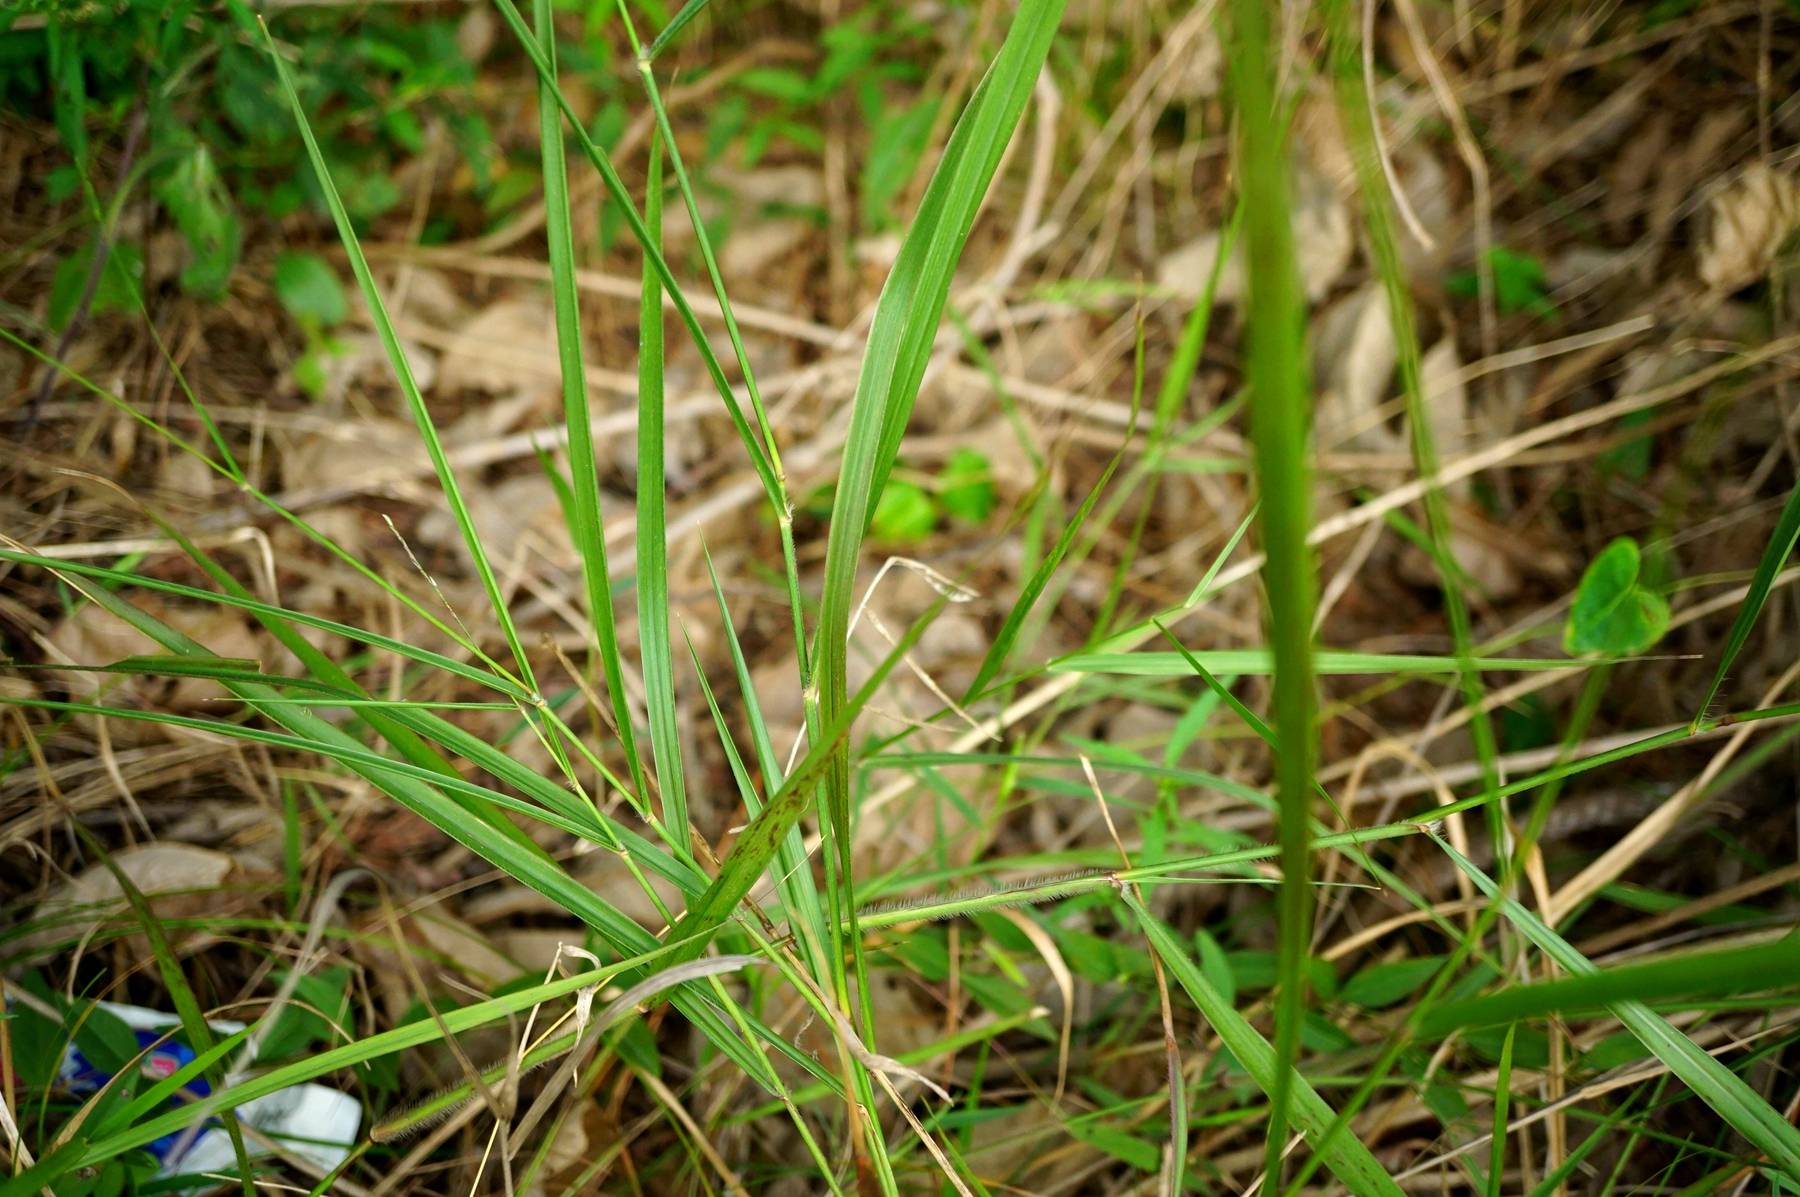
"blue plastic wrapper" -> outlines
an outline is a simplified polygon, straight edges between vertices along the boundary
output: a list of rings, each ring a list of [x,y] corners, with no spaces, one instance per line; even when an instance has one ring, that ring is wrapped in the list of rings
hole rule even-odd
[[[264,1096],[235,1109],[240,1123],[254,1133],[245,1136],[251,1156],[269,1154],[277,1142],[284,1153],[306,1159],[322,1173],[336,1168],[347,1156],[361,1122],[361,1106],[350,1096],[321,1085],[301,1083]],[[228,1137],[216,1118],[210,1119],[196,1132],[190,1129],[164,1136],[147,1145],[164,1176],[236,1172],[236,1159]],[[140,1049],[149,1048],[140,1061],[141,1074],[153,1081],[167,1078],[196,1059],[191,1047],[170,1029],[180,1027],[177,1016],[143,1008],[103,1002],[101,1006],[132,1029]],[[79,1097],[98,1091],[112,1076],[90,1062],[73,1044],[66,1050],[59,1072],[60,1087]],[[205,1097],[212,1091],[204,1079],[194,1079],[184,1088],[193,1097]],[[221,1020],[208,1023],[214,1030],[227,1035],[243,1030],[245,1024]]]
[[[150,1048],[141,1061],[141,1075],[153,1081],[166,1079],[194,1060],[196,1054],[184,1043],[172,1038],[157,1042],[167,1032],[134,1026],[134,1032],[140,1050]],[[59,1085],[74,1096],[84,1096],[98,1092],[113,1076],[89,1062],[76,1046],[71,1045],[64,1058],[59,1074]],[[177,1132],[155,1140],[145,1148],[162,1163],[184,1132]],[[204,1079],[195,1079],[186,1086],[187,1091],[198,1098],[210,1095],[212,1089]]]

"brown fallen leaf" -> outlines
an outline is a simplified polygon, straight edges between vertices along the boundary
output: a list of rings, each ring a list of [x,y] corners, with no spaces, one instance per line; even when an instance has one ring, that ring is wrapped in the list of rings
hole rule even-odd
[[[235,860],[225,853],[184,843],[164,841],[120,849],[112,854],[113,863],[147,899],[158,918],[175,918],[219,909],[217,889],[240,877]],[[21,938],[27,950],[86,936],[103,923],[125,916],[129,907],[116,875],[100,862],[58,885],[36,908],[27,926],[43,923]]]

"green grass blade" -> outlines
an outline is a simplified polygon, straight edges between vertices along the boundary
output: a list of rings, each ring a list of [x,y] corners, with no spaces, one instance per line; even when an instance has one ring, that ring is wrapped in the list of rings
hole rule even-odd
[[[816,947],[821,938],[816,933],[822,922],[818,911],[818,899],[810,870],[806,868],[803,849],[796,855],[793,850],[801,847],[797,829],[790,829],[777,851],[773,879],[781,900],[782,911],[804,943],[809,959],[818,959]],[[711,687],[707,681],[697,652],[690,641],[689,647],[700,686],[729,767],[748,815],[753,819],[762,811],[763,805]]]
[[[641,54],[641,61],[653,62],[680,31],[708,6],[711,0],[688,0],[651,43]]]
[[[409,774],[400,762],[387,761],[383,765],[351,764],[353,772],[528,888],[533,889],[596,931],[614,950],[626,955],[647,951],[657,943],[654,936],[567,873],[559,864],[524,846],[483,820],[473,819],[437,788],[439,779],[423,780]],[[716,1047],[755,1076],[764,1068],[755,1048],[741,1039],[705,990],[684,984],[672,1001]],[[60,563],[67,580],[84,594],[172,653],[210,658],[216,655],[102,587],[80,586],[65,563]],[[348,757],[367,751],[345,731],[307,711],[277,704],[268,709],[269,717],[301,739],[341,751]],[[810,1060],[761,1022],[751,1024],[764,1041],[805,1066]],[[280,697],[265,688],[239,684],[232,691],[245,700]]]
[[[877,302],[858,381],[831,514],[817,640],[817,689],[821,722],[835,727],[845,710],[848,626],[862,544],[880,492],[892,467],[934,343],[955,268],[986,193],[1044,62],[1061,16],[1064,0],[1024,0],[1015,12],[1002,45],[951,134]],[[862,980],[861,940],[854,932],[854,893],[850,865],[851,819],[847,747],[841,747],[826,771],[825,823],[833,842],[838,884],[830,892],[834,932],[842,914],[849,913],[851,949]],[[862,985],[862,1033],[873,1051],[867,983]],[[842,1003],[848,989],[841,975],[836,978]]]
[[[775,875],[809,963],[819,978],[827,977],[825,920],[816,884],[798,827],[790,827],[776,852]],[[758,700],[754,682],[709,551],[703,550],[722,629],[730,655],[765,788],[774,791],[782,785],[783,771]],[[752,817],[760,813],[760,798],[756,807],[749,810]],[[753,789],[746,796],[746,803],[750,802]]]
[[[707,274],[751,407],[760,441],[749,445],[753,454],[760,453],[768,463],[770,492],[782,549],[783,571],[803,695],[813,693],[798,556],[793,534],[793,509],[779,447],[724,280],[713,244],[680,149],[680,144],[657,84],[651,56],[643,51],[627,5],[620,0],[618,8],[637,57],[639,76],[652,107],[673,174],[689,218],[690,228]],[[814,700],[806,703],[809,734],[821,731]],[[653,241],[660,237],[660,229],[647,219],[647,229]],[[647,256],[660,253],[660,245],[647,246]]]
[[[637,53],[638,70],[668,154],[669,165],[686,208],[694,238],[714,294],[755,417],[762,444],[785,495],[785,482],[778,448],[730,299],[726,289],[720,267],[666,108],[657,85],[650,56],[644,52],[626,6],[622,1],[618,6],[629,38]],[[645,225],[655,248],[660,252],[661,229],[646,210]],[[660,192],[654,198],[660,214]]]
[[[664,337],[661,283],[647,259],[642,272],[639,345],[639,397],[637,455],[637,590],[641,661],[651,742],[663,805],[663,820],[673,833],[685,841],[689,824],[685,781],[678,733],[669,622],[665,496],[664,389]],[[660,248],[662,217],[662,186],[660,142],[652,138],[644,220],[653,242]]]
[[[429,650],[418,648],[395,638],[297,610],[275,606],[233,593],[219,593],[147,576],[79,562],[56,559],[0,547],[0,561],[37,566],[68,576],[91,578],[118,586],[127,586],[242,610],[260,619],[267,616],[334,634],[458,676],[528,705],[533,696],[512,679]]]
[[[1503,1043],[1495,1081],[1491,1139],[1486,1190],[1487,1197],[1501,1197],[1505,1158],[1509,1107],[1511,1092],[1513,1057],[1517,1028],[1516,1024],[1508,1027]]]
[[[334,689],[356,697],[367,694],[344,669],[309,641],[290,622],[267,613],[258,613],[255,618],[328,690]],[[381,709],[357,710],[357,718],[410,762],[448,777],[458,777],[453,765],[430,747],[419,735]],[[213,581],[228,593],[243,599],[251,598],[250,592],[226,569],[171,524],[159,519],[159,525]],[[535,847],[526,835],[501,817],[492,819],[498,827]],[[489,817],[493,814],[485,806],[477,807],[478,817]],[[291,687],[295,684],[291,678],[283,684]]]
[[[1330,1107],[1290,1065],[1281,1062],[1275,1049],[1235,1010],[1201,973],[1172,931],[1150,913],[1127,887],[1121,892],[1157,954],[1235,1058],[1267,1094],[1283,1093],[1288,1104],[1287,1121],[1316,1141],[1334,1121]],[[1362,1144],[1352,1136],[1338,1135],[1324,1148],[1325,1165],[1355,1194],[1397,1197],[1403,1192]],[[1285,1067],[1289,1075],[1284,1083],[1276,1071]]]
[[[215,1046],[214,1035],[201,1006],[186,978],[180,962],[158,917],[129,875],[121,869],[99,841],[78,820],[71,825],[90,851],[94,852],[126,898],[145,936],[188,1043],[195,1052],[204,1052]],[[238,1167],[238,1177],[244,1197],[254,1197],[255,1181],[240,1123],[232,1108],[220,1111]],[[215,1065],[208,1079],[216,1084],[222,1080],[223,1071]],[[175,1145],[183,1152],[191,1143],[191,1138]]]
[[[64,376],[170,446],[204,464],[213,473],[228,480],[251,501],[265,508],[375,587],[384,592],[438,632],[500,672],[504,671],[459,629],[453,626],[378,572],[365,565],[294,512],[202,452],[199,448],[80,373],[15,336],[11,331],[0,326],[0,339]],[[166,358],[172,375],[186,391],[192,392],[177,362]],[[158,520],[160,526],[168,527],[166,521]]]
[[[516,840],[521,848],[544,855],[532,841],[489,807],[505,808],[535,818],[581,839],[607,842],[606,830],[595,823],[592,812],[558,806],[546,810],[458,777],[446,777],[430,768],[388,758],[359,745],[321,742],[302,736],[226,722],[165,712],[59,700],[0,697],[0,704],[24,708],[67,712],[197,731],[212,735],[322,756],[356,769],[385,771],[432,785],[453,797],[468,815],[492,824],[499,831]],[[240,700],[259,711],[282,706],[281,702],[246,696]],[[251,685],[241,679],[218,679],[235,688]]]
[[[1439,577],[1445,613],[1458,663],[1457,674],[1484,788],[1490,791],[1499,786],[1497,739],[1483,699],[1479,667],[1475,664],[1469,604],[1462,588],[1467,579],[1451,549],[1452,526],[1442,486],[1436,482],[1440,468],[1424,391],[1421,354],[1410,287],[1397,242],[1392,194],[1377,154],[1372,110],[1361,73],[1361,47],[1354,19],[1356,8],[1347,0],[1333,0],[1326,7],[1338,87],[1338,109],[1350,141],[1362,202],[1364,220],[1386,301],[1416,472],[1428,483],[1422,500],[1426,511],[1425,548]],[[1489,830],[1498,838],[1500,812],[1495,808]]]
[[[989,646],[963,698],[965,706],[980,696],[1004,666],[1027,620],[1075,541],[1125,456],[1135,431],[1138,415],[1137,393],[1135,389],[1130,424],[1122,438],[1120,445],[1061,532],[1023,587]]]
[[[1788,498],[1752,579],[1748,592],[1729,632],[1712,681],[1692,723],[1696,730],[1705,723],[1707,711],[1716,697],[1732,665],[1744,646],[1772,589],[1775,578],[1793,552],[1800,535],[1800,483],[1796,483]]]
[[[492,567],[449,463],[435,425],[388,314],[348,214],[334,184],[328,166],[297,93],[292,76],[264,22],[262,29],[265,44],[305,146],[316,178],[330,210],[348,260],[389,361],[389,365],[411,411],[449,507],[526,688],[536,690],[531,668]]]
[[[766,788],[773,790],[782,784],[784,770],[770,734],[757,694],[757,689],[746,658],[718,575],[709,550],[703,546],[703,554],[726,642],[731,658],[759,766],[762,771]]]
[[[1789,1179],[1800,1183],[1800,1132],[1741,1078],[1638,1000],[1620,1000],[1607,1003],[1606,1009],[1722,1119],[1785,1172]],[[1498,904],[1504,917],[1553,962],[1580,980],[1599,974],[1597,967],[1527,908],[1505,895],[1488,875],[1439,837],[1434,837],[1439,846],[1485,895]]]
[[[1282,664],[1278,653],[1257,649],[1236,650],[1196,650],[1187,655],[1176,652],[1092,652],[1075,654],[1051,663],[1050,672],[1109,674],[1146,677],[1180,677],[1192,673],[1188,655],[1216,674],[1278,675]],[[1348,651],[1320,650],[1313,655],[1316,675],[1455,675],[1460,661],[1454,656],[1371,653]],[[1540,671],[1579,667],[1584,663],[1564,658],[1524,658],[1480,657],[1470,660],[1474,668],[1491,671]]]
[[[907,630],[854,697],[848,700],[824,735],[809,746],[809,751],[738,838],[708,892],[694,902],[668,939],[684,943],[679,959],[688,959],[702,951],[711,933],[728,919],[776,854],[782,840],[810,806],[813,789],[844,750],[854,720],[899,661],[914,646],[942,604],[941,599]]]
[[[715,351],[693,308],[660,250],[656,248],[642,217],[609,156],[591,139],[584,122],[555,81],[555,72],[511,0],[494,0],[494,6],[515,36],[542,81],[546,81],[580,149],[599,172],[608,196],[649,260],[700,355],[707,374],[724,403],[736,431],[779,518],[786,514],[774,468],[745,416]]]
[[[1306,1003],[1306,959],[1311,937],[1312,900],[1308,872],[1309,806],[1317,744],[1312,633],[1317,587],[1313,557],[1309,547],[1311,483],[1306,455],[1311,408],[1302,337],[1306,310],[1294,248],[1287,143],[1269,34],[1270,9],[1264,0],[1236,0],[1231,9],[1233,41],[1230,57],[1247,247],[1250,417],[1265,564],[1265,589],[1274,668],[1273,727],[1283,750],[1274,758],[1283,885],[1278,902],[1279,929],[1273,1082],[1264,1185],[1279,1191],[1290,1085]]]
[[[1607,969],[1591,974],[1508,988],[1498,993],[1441,1005],[1420,1024],[1421,1034],[1437,1038],[1459,1027],[1489,1025],[1545,1016],[1559,1011],[1593,1009],[1621,1000],[1648,1000],[1673,997],[1700,999],[1753,993],[1800,984],[1800,938],[1789,937],[1776,943],[1673,956],[1669,958]]]
[[[586,389],[570,205],[560,110],[556,102],[556,60],[553,6],[549,0],[533,0],[539,49],[548,65],[548,72],[540,77],[538,91],[539,134],[545,197],[545,220],[564,411],[568,432],[570,534],[581,560],[589,616],[619,738],[636,792],[642,801],[648,801],[645,772],[637,744],[622,670],[599,497],[599,479]]]
[[[380,765],[352,764],[354,771],[441,830],[605,934],[634,940],[643,930],[581,886],[541,853],[527,848],[484,821],[474,819],[430,784],[406,774],[398,761]],[[174,653],[200,657],[214,656],[206,648],[112,593],[98,587],[79,587],[89,598]],[[277,705],[268,708],[269,717],[308,744],[329,746],[356,757],[368,751],[340,728],[305,710]],[[280,697],[266,688],[235,682],[231,691],[248,700]]]
[[[357,1041],[316,1053],[248,1079],[238,1085],[117,1131],[88,1144],[74,1166],[107,1159],[189,1126],[224,1109],[241,1106],[260,1097],[401,1051],[438,1041],[442,1032],[437,1019],[423,1018]],[[442,1013],[442,1025],[453,1033],[475,1029],[644,966],[666,956],[668,947],[659,945],[632,958],[610,966],[523,989]],[[192,1074],[171,1076],[125,1108],[132,1118],[157,1111],[164,1101],[209,1064],[223,1059],[226,1044],[201,1053],[182,1071]],[[23,1175],[0,1186],[0,1197],[32,1191],[17,1186]]]

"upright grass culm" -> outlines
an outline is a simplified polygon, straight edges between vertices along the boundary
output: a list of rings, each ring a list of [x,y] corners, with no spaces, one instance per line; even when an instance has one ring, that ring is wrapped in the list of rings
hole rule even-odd
[[[1306,957],[1310,950],[1312,905],[1308,822],[1316,744],[1312,638],[1316,593],[1313,558],[1309,547],[1311,484],[1307,459],[1310,407],[1302,338],[1305,311],[1293,241],[1286,133],[1269,34],[1270,7],[1261,0],[1234,0],[1231,10],[1231,79],[1238,124],[1236,146],[1247,250],[1250,417],[1264,554],[1268,629],[1274,661],[1273,728],[1280,747],[1275,763],[1282,886],[1278,903],[1278,981],[1271,1099],[1263,1191],[1279,1191],[1295,1066],[1307,1001]]]
[[[667,569],[664,416],[664,345],[661,283],[647,260],[642,271],[639,337],[639,388],[637,458],[637,581],[639,636],[647,713],[665,821],[683,840],[678,849],[685,851],[688,822],[687,797],[676,712]],[[645,223],[653,242],[660,249],[662,214],[661,143],[653,137],[646,186]]]
[[[1046,58],[1062,12],[1063,0],[1025,0],[1014,14],[1001,47],[950,136],[878,300],[860,372],[831,514],[814,659],[821,723],[834,725],[846,708],[847,637],[862,544],[878,497],[892,467],[933,346],[955,268],[989,185]],[[848,741],[834,752],[824,779],[822,811],[828,834],[828,918],[834,940],[835,1000],[856,1026],[869,1050],[877,1050],[866,962],[855,919]],[[852,1012],[841,937],[847,937],[860,1000]]]
[[[537,45],[550,69],[537,80],[538,128],[545,197],[545,230],[552,280],[552,293],[570,473],[570,533],[579,555],[595,654],[603,672],[617,733],[639,802],[648,804],[647,774],[640,755],[624,680],[612,600],[610,572],[600,508],[599,479],[586,386],[578,291],[575,282],[574,247],[561,114],[556,97],[556,43],[553,5],[547,0],[532,0]],[[688,852],[686,820],[673,821],[666,806],[664,824],[677,854]]]

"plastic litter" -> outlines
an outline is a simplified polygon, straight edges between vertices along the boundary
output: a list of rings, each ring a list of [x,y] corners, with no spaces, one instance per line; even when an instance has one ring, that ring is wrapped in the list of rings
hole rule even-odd
[[[324,1173],[343,1163],[355,1141],[361,1120],[361,1104],[350,1096],[325,1086],[308,1083],[288,1087],[237,1107],[235,1113],[242,1124],[279,1143],[285,1151],[317,1165]],[[147,1145],[160,1164],[160,1177],[236,1171],[236,1158],[229,1138],[218,1119],[211,1119],[197,1135],[177,1131]],[[140,1048],[146,1048],[181,1023],[176,1015],[139,1007],[101,1001],[99,1006],[125,1023],[135,1034]],[[177,1033],[149,1050],[140,1064],[144,1076],[163,1080],[196,1058],[192,1048]],[[59,1074],[60,1086],[76,1095],[92,1094],[112,1077],[90,1063],[73,1044],[66,1050]],[[246,1024],[216,1019],[208,1025],[227,1036],[243,1030]],[[251,1156],[270,1155],[274,1149],[246,1135],[246,1148]],[[197,1079],[188,1088],[200,1097],[211,1093],[209,1084]],[[184,1138],[189,1141],[176,1158]]]

